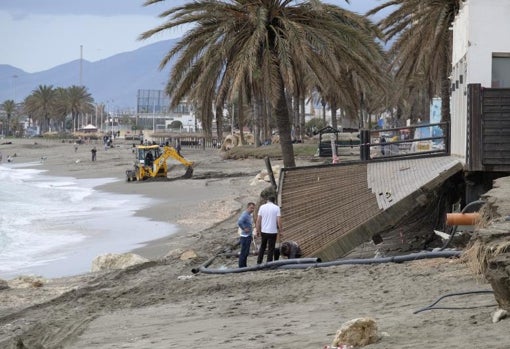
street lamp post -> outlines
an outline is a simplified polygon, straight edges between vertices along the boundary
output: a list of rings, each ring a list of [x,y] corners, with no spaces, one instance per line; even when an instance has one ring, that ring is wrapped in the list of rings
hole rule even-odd
[[[15,74],[12,76],[13,82],[13,99],[15,103],[16,101],[16,82],[18,77],[19,76]]]
[[[112,133],[111,135],[113,139],[113,115],[110,115],[110,103],[112,103],[114,102],[113,98],[112,100],[107,100],[106,103],[106,108],[105,127],[105,131],[107,134],[108,122],[110,121],[109,119],[111,116],[111,129]]]
[[[104,109],[104,105],[105,104],[101,103],[100,108],[100,131],[103,132],[103,117]]]
[[[153,114],[152,118],[153,124],[153,133],[155,133],[155,100],[153,103]]]

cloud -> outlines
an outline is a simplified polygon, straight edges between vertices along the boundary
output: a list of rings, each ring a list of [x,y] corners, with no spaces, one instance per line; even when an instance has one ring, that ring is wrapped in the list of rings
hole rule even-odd
[[[0,31],[2,35],[2,47],[5,49],[0,56],[0,64],[8,64],[32,72],[40,71],[80,58],[80,47],[83,47],[83,58],[90,61],[97,61],[118,53],[133,50],[159,40],[179,37],[187,28],[174,29],[157,35],[148,40],[138,42],[137,37],[143,32],[155,28],[165,21],[157,16],[169,8],[182,5],[193,0],[174,0],[164,1],[144,7],[143,0],[0,0]],[[362,11],[374,4],[376,0],[351,0],[351,6],[346,6],[345,0],[327,0],[327,2],[343,6],[351,10]]]
[[[143,6],[145,0],[43,0],[1,0],[1,10],[9,13],[13,19],[21,19],[30,14],[51,15],[88,15],[107,16],[130,15],[151,15],[155,16],[171,7],[182,5],[192,0],[179,0],[163,1],[147,6]],[[349,5],[345,0],[324,0],[327,2],[345,7],[357,12],[362,13],[373,7],[377,4],[376,0],[350,1]]]
[[[4,36],[3,45],[6,49],[0,58],[0,64],[10,64],[30,72],[39,71],[80,58],[80,46],[83,46],[84,59],[94,61],[108,57],[118,53],[133,50],[156,41],[161,38],[141,42],[137,40],[139,35],[144,31],[153,28],[157,19],[149,16],[126,15],[118,16],[113,20],[108,17],[88,15],[72,15],[62,16],[40,15],[28,15],[22,20],[9,22],[7,14],[0,12],[0,27]],[[18,33],[23,33],[22,37]]]
[[[81,1],[71,0],[2,0],[1,6],[1,10],[10,14],[13,19],[22,19],[31,14],[50,15],[92,15],[103,16],[134,15],[151,15],[156,16],[161,12],[169,7],[178,5],[187,1],[183,0],[172,0],[171,3],[163,2],[160,4],[156,4],[149,6],[143,6],[145,0],[85,0]]]

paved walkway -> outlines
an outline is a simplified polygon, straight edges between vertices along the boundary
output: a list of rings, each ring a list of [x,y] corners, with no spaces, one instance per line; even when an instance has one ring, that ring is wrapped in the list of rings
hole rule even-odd
[[[447,156],[436,157],[375,162],[369,163],[367,169],[367,176],[368,186],[376,196],[378,205],[380,209],[387,209],[409,195],[415,192],[422,187],[432,181],[438,180],[442,181],[461,169],[463,165],[458,158]]]

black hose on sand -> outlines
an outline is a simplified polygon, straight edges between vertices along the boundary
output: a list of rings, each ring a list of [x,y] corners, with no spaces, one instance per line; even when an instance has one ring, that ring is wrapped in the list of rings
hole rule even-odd
[[[422,259],[435,258],[442,258],[459,257],[462,251],[436,251],[434,252],[426,252],[414,253],[406,255],[388,257],[361,259],[352,259],[336,260],[328,262],[322,262],[317,258],[306,258],[279,260],[242,268],[223,268],[211,269],[207,268],[217,256],[213,257],[201,265],[197,268],[191,269],[194,274],[200,272],[210,274],[221,274],[238,273],[250,271],[256,271],[266,269],[305,269],[313,267],[326,267],[340,265],[373,264],[388,263],[398,263]]]

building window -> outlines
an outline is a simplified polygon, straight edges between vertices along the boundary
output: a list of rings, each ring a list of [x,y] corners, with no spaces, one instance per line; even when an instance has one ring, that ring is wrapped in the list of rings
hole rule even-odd
[[[492,81],[491,88],[510,88],[510,53],[500,53],[496,54],[493,54],[492,61]]]

